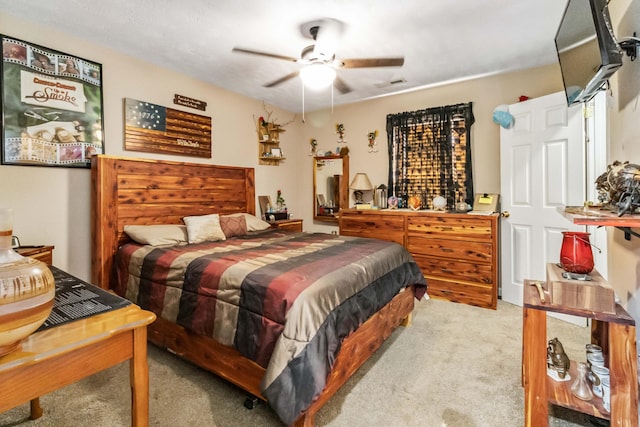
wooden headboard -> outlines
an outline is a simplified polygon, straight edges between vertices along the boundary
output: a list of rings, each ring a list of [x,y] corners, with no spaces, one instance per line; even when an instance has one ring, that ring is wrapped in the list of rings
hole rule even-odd
[[[242,212],[255,214],[254,168],[223,166],[98,155],[92,159],[92,221],[92,283],[106,289],[110,288],[109,281],[114,256],[119,246],[130,240],[123,231],[126,224],[148,225],[155,224],[183,224],[183,216],[217,213],[222,214]]]

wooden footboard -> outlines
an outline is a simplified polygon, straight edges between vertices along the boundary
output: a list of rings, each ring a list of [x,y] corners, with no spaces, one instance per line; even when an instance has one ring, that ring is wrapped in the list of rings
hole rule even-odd
[[[323,391],[302,417],[295,422],[296,427],[309,427],[314,425],[314,416],[320,409],[344,384],[377,350],[398,326],[407,322],[413,310],[415,298],[413,286],[407,288],[393,299],[344,340],[331,371],[327,379],[327,383]]]
[[[220,344],[212,339],[193,334],[181,327],[158,317],[156,321],[148,327],[148,338],[152,343],[173,353],[225,379],[258,398],[265,400],[260,391],[260,382],[265,371],[262,367],[241,355],[237,350]],[[323,391],[303,416],[296,421],[295,426],[313,426],[315,414],[370,357],[392,333],[395,329],[409,318],[414,307],[414,295],[412,287],[402,292],[345,339],[331,371],[327,379],[327,383]]]

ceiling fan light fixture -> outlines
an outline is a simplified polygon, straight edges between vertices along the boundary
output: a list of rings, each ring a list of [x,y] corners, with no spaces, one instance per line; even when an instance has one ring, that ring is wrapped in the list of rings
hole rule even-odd
[[[334,81],[336,76],[336,72],[329,64],[323,63],[313,63],[300,70],[300,76],[305,86],[306,87],[312,90],[320,90],[329,87]]]

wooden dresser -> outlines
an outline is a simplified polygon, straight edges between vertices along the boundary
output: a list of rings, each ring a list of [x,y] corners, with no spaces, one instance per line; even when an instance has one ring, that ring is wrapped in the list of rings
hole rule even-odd
[[[499,283],[499,245],[498,214],[480,215],[404,210],[377,210],[367,211],[345,210],[341,212],[339,222],[341,235],[375,238],[400,243],[408,249],[421,269],[428,282],[428,294],[433,297],[440,297],[448,300],[487,308],[496,309]]]
[[[37,259],[49,265],[53,265],[53,255],[54,245],[43,245],[41,246],[30,246],[20,247],[15,249],[20,255]]]

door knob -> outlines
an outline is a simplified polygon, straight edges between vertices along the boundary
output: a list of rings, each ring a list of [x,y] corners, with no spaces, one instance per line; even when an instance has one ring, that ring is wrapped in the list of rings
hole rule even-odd
[[[510,215],[509,211],[503,211],[505,212],[501,212],[501,216],[505,218],[508,218]]]

